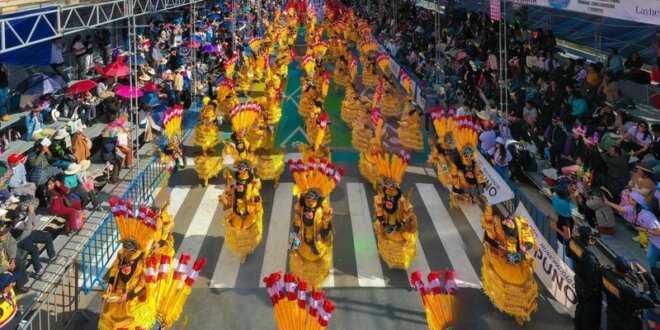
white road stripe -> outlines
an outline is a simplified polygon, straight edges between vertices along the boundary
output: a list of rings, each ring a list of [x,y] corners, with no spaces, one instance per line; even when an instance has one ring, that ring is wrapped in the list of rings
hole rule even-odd
[[[416,186],[438,234],[445,250],[453,267],[457,273],[457,277],[463,281],[474,284],[480,283],[480,279],[469,260],[465,252],[465,245],[446,208],[433,184],[426,184],[418,183]]]
[[[482,229],[481,225],[481,216],[483,213],[479,206],[475,204],[466,205],[463,203],[459,203],[459,207],[467,219],[470,225],[481,241],[484,235],[483,227]]]
[[[407,270],[408,278],[409,280],[411,274],[416,271],[421,271],[422,274],[428,274],[430,271],[430,267],[427,259],[420,242],[419,236],[416,243],[417,247],[416,256]]]
[[[196,210],[180,247],[176,252],[190,254],[193,261],[197,258],[203,242],[207,235],[208,230],[214,219],[213,218],[215,212],[219,204],[219,200],[218,196],[222,192],[224,185],[219,186],[208,186]],[[185,209],[180,211],[189,216],[191,210]]]
[[[281,182],[276,190],[273,203],[273,207],[269,223],[269,228],[266,243],[265,254],[260,278],[264,278],[274,272],[279,271],[286,271],[287,267],[288,241],[290,224],[292,217],[293,196],[292,195],[293,183],[289,182]],[[264,288],[264,283],[260,281],[259,285]]]
[[[347,192],[350,214],[350,220],[352,227],[354,248],[356,260],[358,281],[360,287],[382,287],[386,286],[379,258],[376,239],[374,234],[367,196],[364,188],[364,184],[358,183],[347,183]]]
[[[176,186],[171,190],[169,198],[171,199],[171,203],[168,208],[168,213],[174,216],[175,221],[176,221],[178,213],[186,197],[190,190],[190,186]]]
[[[335,270],[333,261],[331,259],[331,263],[329,272],[327,276],[323,282],[321,286],[323,288],[331,288],[335,287],[335,274],[336,270]],[[334,254],[333,257],[334,259]]]
[[[224,224],[220,224],[221,228],[220,232],[220,236],[225,238],[225,243],[222,248],[211,280],[209,286],[213,288],[231,288],[235,287],[238,274],[241,263],[239,258],[231,251],[226,243],[226,230]],[[226,213],[224,210],[221,217],[217,219],[222,221]]]

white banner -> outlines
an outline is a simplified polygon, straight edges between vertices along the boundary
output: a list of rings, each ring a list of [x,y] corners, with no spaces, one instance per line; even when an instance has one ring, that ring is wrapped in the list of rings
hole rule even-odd
[[[400,67],[398,63],[396,62],[392,56],[391,54],[390,57],[390,70],[395,78],[398,79],[399,79],[399,75]]]
[[[505,0],[514,3],[524,5],[532,5],[576,12],[586,14],[613,18],[655,25],[660,25],[660,1],[656,0],[579,0]]]
[[[426,101],[424,97],[423,96],[422,89],[420,88],[417,89],[416,100],[417,105],[418,103],[419,108],[425,111],[426,109]]]
[[[522,216],[527,220],[533,232],[538,248],[534,255],[536,262],[535,273],[540,280],[553,297],[566,308],[567,312],[573,317],[575,313],[576,295],[575,290],[574,273],[563,261],[546,240],[542,233],[537,228],[529,213],[521,202],[514,212],[514,216]]]
[[[483,193],[486,197],[490,205],[493,205],[513,199],[515,197],[514,193],[505,181],[482,154],[478,151],[476,160],[487,181]]]

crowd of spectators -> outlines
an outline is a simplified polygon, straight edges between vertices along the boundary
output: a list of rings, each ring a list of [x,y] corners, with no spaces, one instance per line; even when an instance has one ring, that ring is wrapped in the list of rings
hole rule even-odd
[[[528,30],[519,19],[506,28],[508,43],[506,64],[499,49],[499,23],[491,21],[487,15],[449,7],[441,18],[441,28],[436,32],[434,15],[410,1],[402,1],[397,8],[397,16],[387,15],[380,18],[362,6],[358,13],[374,22],[374,34],[396,61],[416,75],[421,86],[439,83],[444,94],[441,100],[446,106],[455,108],[459,114],[469,114],[481,123],[480,143],[483,150],[503,175],[514,175],[513,179],[523,179],[525,171],[543,173],[546,183],[552,187],[551,196],[556,215],[554,225],[561,240],[567,241],[571,236],[576,219],[581,219],[604,234],[614,234],[614,213],[618,211],[629,224],[642,234],[636,238],[647,250],[647,263],[654,268],[660,252],[660,225],[657,221],[660,172],[660,125],[633,119],[627,112],[633,103],[620,92],[619,80],[630,79],[639,83],[650,83],[650,74],[643,70],[643,63],[638,53],[633,52],[625,58],[615,49],[609,49],[605,61],[594,63],[564,56],[551,30]],[[501,86],[507,86],[506,92],[500,93]]]

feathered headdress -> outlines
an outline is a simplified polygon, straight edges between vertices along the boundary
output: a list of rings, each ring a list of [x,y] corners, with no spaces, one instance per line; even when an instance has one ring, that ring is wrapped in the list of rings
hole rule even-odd
[[[322,90],[322,97],[324,98],[327,96],[330,83],[330,75],[328,71],[324,71],[323,75],[322,87],[321,92]]]
[[[257,102],[253,101],[238,104],[235,108],[231,110],[230,115],[232,126],[233,132],[238,132],[242,130],[247,130],[252,126],[254,122],[261,113],[261,107]]]
[[[235,70],[236,63],[237,63],[239,58],[238,54],[234,54],[225,64],[226,77],[232,77]]]
[[[472,161],[476,159],[478,136],[478,131],[472,118],[468,117],[459,117],[458,119],[459,127],[453,135],[457,150],[459,151],[464,161]]]
[[[358,49],[360,53],[366,55],[377,50],[377,45],[373,38],[369,37],[369,38],[365,39],[358,44]]]
[[[303,58],[303,65],[305,72],[308,77],[312,77],[314,74],[315,65],[316,65],[314,58],[310,53]]]
[[[223,102],[226,99],[230,92],[234,91],[236,86],[234,81],[230,78],[228,77],[224,77],[220,82],[218,86],[217,99],[219,102]]]
[[[134,208],[132,200],[125,201],[117,196],[112,196],[109,200],[110,207],[119,231],[120,237],[120,241],[124,246],[125,249],[144,252],[150,250],[157,231],[157,224],[154,217],[141,217],[134,212]]]
[[[263,38],[262,36],[255,36],[251,38],[250,38],[248,42],[249,47],[253,50],[251,51],[257,52],[262,44]]]
[[[321,196],[326,197],[332,192],[341,179],[345,172],[344,168],[337,168],[325,158],[321,159],[318,164],[315,158],[311,157],[306,165],[301,158],[295,162],[292,158],[288,162],[289,168],[293,174],[293,178],[295,183],[294,190],[294,194],[297,196],[310,190],[316,190]]]
[[[163,115],[163,124],[165,127],[167,136],[170,142],[178,139],[180,143],[181,135],[181,124],[183,113],[183,106],[178,104],[177,104],[167,110]]]
[[[383,152],[376,156],[376,166],[379,176],[384,180],[388,179],[399,185],[400,185],[403,179],[403,176],[409,163],[410,155],[403,152],[399,154]]]
[[[454,322],[454,306],[455,294],[458,287],[456,283],[455,272],[451,270],[447,270],[444,274],[444,282],[442,279],[443,273],[436,271],[431,271],[428,275],[428,285],[423,282],[421,271],[416,271],[411,274],[411,284],[421,296],[424,308],[426,309],[427,322],[430,329],[446,329],[452,327]]]
[[[350,73],[352,79],[355,80],[358,70],[358,58],[354,56],[353,56],[350,61],[349,65]]]
[[[389,72],[390,63],[389,56],[385,53],[378,53],[375,58],[375,61],[378,66],[384,74],[390,73]]]
[[[325,56],[326,53],[328,48],[328,43],[325,41],[319,41],[313,45],[313,51],[317,56],[321,56],[321,57]]]
[[[434,128],[438,137],[438,142],[446,149],[450,148],[453,141],[453,133],[457,128],[454,118],[446,113],[444,106],[440,106],[432,109],[431,110]]]
[[[412,81],[409,75],[404,70],[400,70],[399,73],[400,81],[402,86],[410,97],[412,94]]]

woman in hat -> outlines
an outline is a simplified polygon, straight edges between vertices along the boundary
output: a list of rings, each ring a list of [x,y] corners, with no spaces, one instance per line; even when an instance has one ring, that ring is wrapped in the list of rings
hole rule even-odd
[[[631,193],[636,192],[640,194],[643,198],[645,203],[649,204],[651,201],[655,192],[655,182],[650,177],[652,173],[651,169],[644,165],[638,165],[632,177],[625,189],[621,191],[621,206],[625,209],[628,204],[629,199],[628,197]],[[622,217],[623,217],[629,222],[633,222],[636,217],[636,212],[620,212]]]
[[[78,121],[73,121],[68,124],[70,128],[71,132],[71,152],[77,163],[85,160],[89,160],[91,156],[92,141],[84,134],[82,126]]]
[[[506,148],[504,139],[498,136],[495,140],[495,146],[490,150],[488,152],[492,157],[491,161],[496,168],[501,172],[499,173],[505,173],[508,177],[508,166],[512,159],[512,155]]]
[[[74,193],[82,199],[81,206],[84,207],[91,201],[94,210],[98,210],[99,206],[93,184],[92,180],[90,188],[90,178],[86,177],[85,170],[89,167],[90,163],[87,159],[78,164],[76,163],[71,163],[65,171],[62,180],[65,185]]]
[[[54,135],[54,130],[50,128],[46,128],[43,115],[44,105],[44,101],[38,100],[34,104],[30,113],[25,116],[26,124],[26,139],[34,141],[50,136]]]
[[[618,212],[624,212],[627,214],[634,214],[635,217],[632,223],[634,224],[636,229],[640,232],[640,244],[642,244],[646,241],[648,245],[647,255],[646,255],[649,268],[655,268],[657,261],[660,257],[660,224],[657,218],[649,209],[649,207],[645,200],[643,195],[638,192],[633,191],[628,197],[628,202],[625,207],[608,201],[605,202]]]
[[[81,202],[77,199],[70,197],[70,190],[60,179],[54,178],[50,178],[47,183],[47,187],[50,195],[50,201],[48,207],[49,214],[65,217],[68,223],[67,230],[67,234],[72,231],[76,220],[77,212],[82,209]]]

